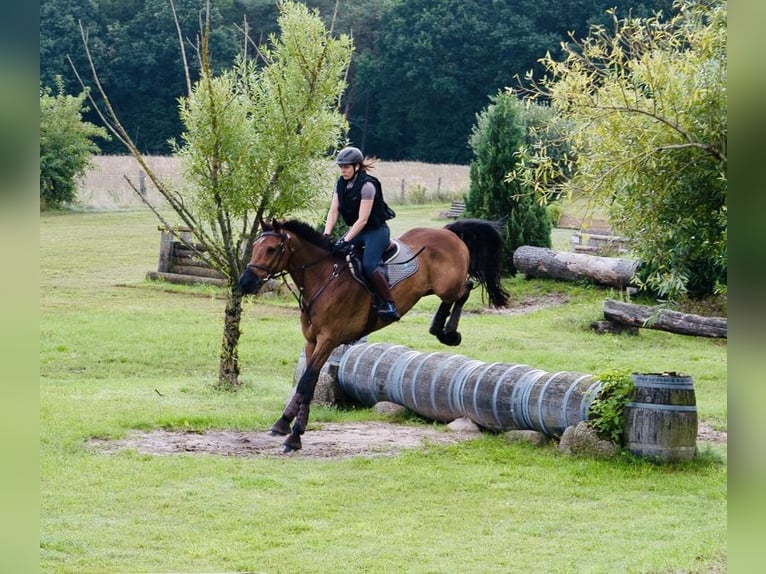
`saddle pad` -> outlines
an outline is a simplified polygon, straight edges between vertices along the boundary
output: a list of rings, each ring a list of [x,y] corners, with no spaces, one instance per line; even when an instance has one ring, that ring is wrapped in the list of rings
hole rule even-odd
[[[398,248],[395,254],[384,262],[385,267],[390,287],[392,287],[416,273],[420,267],[415,253],[405,244],[397,240],[392,240],[396,244]]]

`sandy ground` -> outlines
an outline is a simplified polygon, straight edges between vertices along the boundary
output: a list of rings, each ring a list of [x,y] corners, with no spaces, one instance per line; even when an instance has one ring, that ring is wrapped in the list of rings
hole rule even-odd
[[[441,430],[433,427],[404,425],[381,422],[361,422],[357,423],[325,423],[309,429],[303,436],[303,450],[288,455],[312,458],[344,458],[358,456],[383,456],[396,454],[406,449],[423,448],[429,445],[453,444],[478,437],[476,433]],[[200,432],[153,430],[133,433],[121,440],[94,439],[90,441],[91,447],[105,453],[113,453],[126,449],[133,449],[143,454],[163,455],[180,454],[208,454],[226,456],[256,457],[263,456],[282,456],[282,436],[273,437],[263,430],[242,432],[238,431],[215,430]],[[727,434],[700,424],[697,441],[719,444],[727,443]]]

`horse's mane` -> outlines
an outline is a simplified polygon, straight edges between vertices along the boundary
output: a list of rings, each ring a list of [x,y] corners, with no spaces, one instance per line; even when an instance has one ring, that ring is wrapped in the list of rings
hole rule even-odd
[[[288,220],[280,224],[281,228],[292,233],[304,240],[314,245],[328,250],[330,246],[329,240],[321,233],[309,224],[299,220]]]

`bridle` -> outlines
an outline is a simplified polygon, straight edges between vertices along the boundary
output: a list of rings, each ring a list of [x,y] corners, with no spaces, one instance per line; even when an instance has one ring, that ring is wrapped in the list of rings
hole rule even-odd
[[[256,242],[265,237],[275,237],[279,238],[279,244],[274,255],[267,265],[260,265],[256,263],[248,263],[247,268],[259,270],[267,274],[261,281],[266,281],[273,278],[281,278],[284,284],[297,300],[300,310],[308,315],[312,305],[327,287],[331,281],[338,277],[344,268],[335,263],[331,273],[324,284],[315,292],[310,301],[306,304],[303,297],[305,286],[302,281],[296,281],[299,293],[295,292],[291,285],[287,282],[286,277],[289,273],[286,260],[282,271],[277,271],[283,256],[292,254],[296,251],[289,245],[290,236],[287,232],[264,231]],[[314,261],[301,265],[296,271],[303,273],[308,268],[331,256],[330,252]]]
[[[256,241],[256,243],[265,237],[278,237],[279,243],[276,252],[268,266],[262,265],[255,263],[248,263],[247,268],[252,269],[256,269],[266,273],[266,277],[261,280],[265,281],[278,277],[283,277],[287,274],[286,265],[282,271],[277,271],[277,267],[289,248],[291,253],[295,251],[288,246],[289,236],[287,233],[281,233],[270,231],[264,231]]]

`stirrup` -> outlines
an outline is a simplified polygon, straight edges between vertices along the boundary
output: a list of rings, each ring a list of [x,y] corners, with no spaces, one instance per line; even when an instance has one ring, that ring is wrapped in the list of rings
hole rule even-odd
[[[386,321],[396,321],[400,320],[400,316],[393,303],[389,302],[386,302],[379,304],[377,312],[379,318]]]

